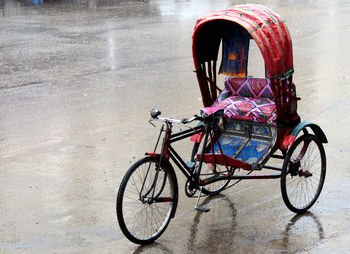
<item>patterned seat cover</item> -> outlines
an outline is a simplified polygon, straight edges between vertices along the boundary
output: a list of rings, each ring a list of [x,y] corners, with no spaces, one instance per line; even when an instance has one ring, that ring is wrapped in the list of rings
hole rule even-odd
[[[264,123],[275,125],[276,121],[276,107],[269,79],[263,78],[255,78],[249,77],[245,78],[235,77],[227,77],[225,81],[225,87],[211,107],[207,107],[202,109],[205,113],[210,114],[215,109],[221,108],[224,109],[224,115],[228,118]]]

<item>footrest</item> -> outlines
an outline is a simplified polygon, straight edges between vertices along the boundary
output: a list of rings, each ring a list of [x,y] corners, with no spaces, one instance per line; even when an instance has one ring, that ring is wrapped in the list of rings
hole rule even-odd
[[[277,131],[275,127],[270,125],[260,123],[250,122],[228,119],[224,123],[225,130],[221,133],[220,137],[216,138],[206,146],[203,161],[209,163],[224,165],[250,170],[261,169],[256,166],[263,162],[275,143],[277,136]],[[199,152],[196,157],[199,160],[201,156],[201,152]]]

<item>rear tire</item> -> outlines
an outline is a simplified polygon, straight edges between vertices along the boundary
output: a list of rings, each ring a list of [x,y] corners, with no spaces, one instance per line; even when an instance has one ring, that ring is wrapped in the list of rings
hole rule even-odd
[[[315,203],[321,192],[324,183],[326,172],[326,158],[324,149],[322,144],[316,136],[311,134],[306,134],[299,137],[293,144],[288,151],[283,164],[281,180],[281,191],[284,202],[290,210],[296,213],[304,213]]]
[[[150,157],[146,157],[133,164],[123,178],[119,188],[116,204],[116,212],[119,225],[122,232],[129,240],[135,243],[144,245],[154,242],[166,229],[171,219],[175,215],[178,199],[178,189],[176,177],[173,169],[170,164],[160,167],[156,185],[153,189],[159,159]],[[152,194],[154,199],[151,200]]]

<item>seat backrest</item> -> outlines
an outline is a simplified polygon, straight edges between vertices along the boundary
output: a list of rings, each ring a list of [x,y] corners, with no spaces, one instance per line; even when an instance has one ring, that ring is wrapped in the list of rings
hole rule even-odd
[[[274,99],[273,93],[271,87],[271,83],[270,79],[266,78],[243,77],[238,77],[228,76],[225,80],[225,90],[229,90],[233,96],[253,97]]]

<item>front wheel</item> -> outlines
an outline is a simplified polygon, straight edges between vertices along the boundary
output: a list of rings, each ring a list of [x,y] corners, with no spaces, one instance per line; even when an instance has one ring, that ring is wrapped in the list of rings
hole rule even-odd
[[[290,210],[296,213],[302,213],[307,211],[316,201],[320,194],[324,183],[326,171],[326,158],[324,149],[322,144],[316,136],[309,134],[305,134],[297,139],[290,148],[285,158],[282,170],[281,185],[282,196],[285,204]]]
[[[164,232],[175,212],[178,200],[178,190],[176,177],[172,167],[168,164],[167,166],[162,165],[158,168],[159,162],[158,158],[145,157],[134,164],[127,172],[120,185],[117,197],[116,206],[116,213],[120,228],[124,235],[131,241],[138,244],[148,244],[154,242]]]

